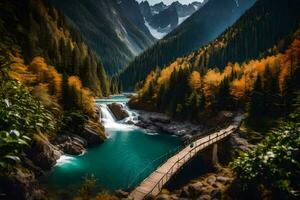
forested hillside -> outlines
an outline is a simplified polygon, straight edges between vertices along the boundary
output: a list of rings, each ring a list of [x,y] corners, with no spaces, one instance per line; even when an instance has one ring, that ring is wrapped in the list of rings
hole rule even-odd
[[[181,117],[196,120],[204,113],[210,113],[222,109],[235,109],[244,108],[250,103],[250,113],[257,115],[279,114],[291,107],[292,92],[299,88],[299,71],[298,67],[299,53],[299,24],[300,16],[297,10],[300,8],[299,2],[295,0],[287,0],[284,4],[271,2],[270,0],[260,0],[233,26],[211,43],[186,57],[180,58],[164,69],[152,71],[148,76],[142,88],[139,92],[139,98],[132,101],[132,105],[139,102],[153,107],[149,109],[164,111],[175,117]],[[281,19],[276,21],[276,16]]]
[[[2,0],[0,5],[0,109],[0,193],[4,198],[13,199],[45,199],[44,194],[38,185],[38,177],[46,171],[52,168],[62,153],[77,155],[82,153],[86,148],[100,143],[107,138],[100,122],[94,96],[105,96],[110,94],[110,84],[101,62],[83,41],[79,33],[70,27],[60,13],[53,7],[42,0]]]
[[[145,78],[150,71],[158,67],[162,68],[166,65],[170,64],[175,58],[182,56],[195,50],[206,44],[214,39],[237,20],[244,12],[254,4],[255,0],[239,0],[237,5],[236,0],[210,0],[201,8],[172,32],[138,57],[132,62],[128,66],[120,75],[120,80],[122,83],[125,90],[132,90],[136,83],[145,79]],[[130,79],[128,78],[130,74]]]
[[[2,27],[7,29],[6,32],[2,31],[3,37],[14,37],[16,41],[21,45],[22,50],[21,54],[23,55],[26,62],[30,61],[36,56],[40,56],[44,57],[46,61],[56,67],[59,73],[67,75],[75,75],[80,77],[84,86],[90,88],[97,96],[105,96],[110,94],[110,81],[106,74],[101,61],[84,42],[81,36],[81,34],[70,26],[62,15],[49,4],[48,4],[46,9],[40,0],[33,3],[32,1],[25,1],[22,3],[16,0],[14,1],[1,1],[2,5],[1,9],[4,14],[1,17],[2,23]]]
[[[107,72],[111,75],[113,74],[126,65],[137,55],[153,44],[154,39],[151,35],[144,32],[131,21],[130,13],[125,13],[123,5],[118,4],[118,0],[87,0],[83,1],[77,0],[49,0],[60,9],[63,13],[82,34],[89,45],[101,58]]]

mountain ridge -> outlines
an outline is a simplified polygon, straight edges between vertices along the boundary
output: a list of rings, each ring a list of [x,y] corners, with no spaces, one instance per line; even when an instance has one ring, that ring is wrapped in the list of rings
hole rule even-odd
[[[150,71],[157,67],[162,67],[170,63],[176,58],[184,55],[206,44],[217,37],[220,34],[228,27],[234,23],[246,10],[254,4],[255,0],[241,0],[238,7],[234,0],[226,0],[226,6],[224,6],[224,1],[218,0],[210,0],[201,8],[197,11],[174,30],[150,48],[134,59],[120,74],[120,81],[122,82],[124,89],[131,90],[133,89],[135,84],[144,79]],[[130,80],[126,79],[129,73],[134,75]]]
[[[53,4],[61,10],[61,11],[83,35],[86,41],[97,54],[101,57],[106,70],[109,74],[113,74],[127,64],[136,55],[140,53],[145,49],[149,47],[154,43],[155,39],[151,36],[142,31],[132,22],[124,14],[121,7],[116,0],[100,0],[94,1],[88,0],[84,1],[76,0],[67,0],[63,1],[57,0],[50,0]]]

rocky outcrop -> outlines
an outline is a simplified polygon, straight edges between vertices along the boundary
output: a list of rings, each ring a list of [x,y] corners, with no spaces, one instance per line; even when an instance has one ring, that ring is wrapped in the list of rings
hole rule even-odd
[[[57,147],[50,143],[50,142],[46,136],[40,133],[40,134],[35,135],[35,141],[31,148],[30,149],[26,151],[26,153],[28,157],[35,165],[43,170],[49,170],[56,164],[56,160],[62,155],[62,153]]]
[[[59,135],[55,142],[57,147],[66,154],[75,155],[79,155],[85,152],[85,150],[87,146],[87,141],[84,139],[76,135],[61,135],[60,137]]]
[[[164,190],[158,195],[157,199],[191,199],[204,200],[219,199],[223,199],[225,195],[224,194],[226,191],[227,187],[231,184],[233,180],[231,172],[225,169],[221,171],[214,174],[209,174],[204,176],[197,180],[195,180],[178,190],[173,192],[168,192]]]
[[[84,138],[86,140],[87,144],[89,147],[94,146],[103,142],[103,140],[102,140],[100,135],[96,131],[92,129],[93,128],[89,126],[85,126],[84,130],[81,134],[80,136]]]
[[[228,126],[232,122],[234,115],[233,113],[224,111],[220,112],[212,117],[208,117],[204,120],[198,123],[193,123],[189,121],[172,119],[164,114],[161,113],[142,111],[139,110],[139,121],[136,125],[147,130],[147,131],[152,132],[162,131],[171,134],[179,136],[184,141],[190,139],[192,136],[201,134],[204,135],[211,131],[215,130],[217,128],[216,125],[219,125],[218,129],[219,128]]]
[[[128,197],[129,193],[123,190],[116,190],[115,193],[116,196],[121,199],[124,199]]]
[[[0,199],[10,199],[27,200],[40,199],[44,199],[44,193],[43,191],[39,189],[35,174],[31,171],[26,169],[20,168],[19,168],[9,174],[4,176],[0,176],[0,180],[1,190],[6,191],[0,197]]]
[[[163,114],[159,113],[147,112],[143,111],[139,111],[139,121],[136,125],[145,129],[151,132],[161,131],[182,137],[183,140],[189,139],[192,135],[195,135],[201,133],[205,133],[206,129],[204,125],[198,124],[194,124],[190,122],[186,121],[180,121],[172,120],[167,116]]]
[[[110,110],[113,114],[117,120],[122,120],[128,117],[129,117],[129,115],[127,111],[125,110],[123,105],[122,104],[112,103],[113,104],[109,104],[107,105]]]

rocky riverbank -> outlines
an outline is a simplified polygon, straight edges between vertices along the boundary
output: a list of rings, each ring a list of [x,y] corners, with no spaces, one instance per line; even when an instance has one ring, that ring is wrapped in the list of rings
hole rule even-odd
[[[84,126],[83,131],[77,132],[66,132],[58,134],[57,136],[51,139],[43,133],[39,132],[34,136],[35,138],[30,147],[25,151],[22,159],[15,169],[10,171],[9,174],[0,175],[0,199],[21,199],[19,200],[43,199],[47,196],[46,192],[40,187],[38,179],[45,173],[53,168],[57,161],[63,154],[78,155],[84,153],[86,149],[99,144],[105,139],[102,133],[99,133],[105,130],[102,125],[89,120]]]
[[[169,134],[175,135],[180,137],[184,140],[188,139],[196,135],[204,135],[216,129],[220,129],[224,127],[230,123],[234,117],[234,113],[224,111],[215,116],[208,119],[204,120],[200,123],[194,123],[187,121],[182,120],[182,121],[172,119],[164,114],[160,113],[143,111],[138,110],[139,117],[139,121],[135,125],[140,127],[151,133],[152,132],[162,131]]]
[[[225,199],[228,195],[228,190],[234,179],[234,176],[230,169],[224,168],[220,168],[216,173],[212,173],[206,174],[192,181],[180,189],[171,192],[166,189],[162,190],[162,192],[155,198],[158,200],[180,200],[178,199],[185,200],[191,199],[200,200]]]

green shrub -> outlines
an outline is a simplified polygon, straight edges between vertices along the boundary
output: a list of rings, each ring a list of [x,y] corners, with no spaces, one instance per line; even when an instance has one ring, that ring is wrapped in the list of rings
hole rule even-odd
[[[280,127],[269,133],[266,139],[253,150],[247,153],[242,153],[240,157],[233,162],[232,165],[237,175],[239,181],[244,191],[251,191],[256,190],[259,188],[264,188],[272,191],[273,195],[278,195],[277,197],[284,199],[296,198],[300,185],[299,179],[300,177],[300,131],[299,120],[292,121],[282,124]]]
[[[35,133],[38,131],[49,134],[54,132],[56,125],[55,120],[49,112],[42,106],[40,102],[36,100],[32,97],[24,86],[17,82],[0,77],[0,168],[9,168],[13,162],[14,163],[20,160],[20,156],[23,149],[30,141]]]

